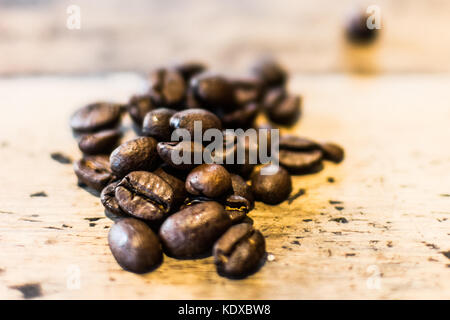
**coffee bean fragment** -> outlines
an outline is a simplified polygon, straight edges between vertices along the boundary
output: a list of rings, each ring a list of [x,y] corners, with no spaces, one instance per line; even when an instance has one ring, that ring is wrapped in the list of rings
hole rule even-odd
[[[163,179],[159,176],[153,173],[144,171],[133,171],[122,179],[115,189],[115,197],[121,209],[128,214],[141,219],[152,221],[160,221],[166,217],[171,211],[174,205],[175,197],[173,188]]]
[[[225,212],[223,206],[216,202],[210,201],[188,207],[174,214],[167,218],[160,228],[159,235],[165,249],[169,255],[179,258],[185,258],[194,257],[204,253],[213,247],[214,242],[231,226],[231,221]]]
[[[246,223],[242,223],[233,226],[227,230],[215,244],[213,249],[214,259],[219,274],[230,276],[244,276],[255,270],[262,260],[265,255],[265,240],[260,231],[254,229],[252,225]]]
[[[97,155],[95,156],[86,156],[79,160],[74,163],[74,171],[78,179],[79,183],[86,185],[91,188],[99,192],[107,185],[111,182],[116,179],[110,168],[109,160],[108,156],[104,155]]]
[[[334,143],[328,142],[324,143],[323,142],[320,146],[322,150],[324,158],[325,159],[337,163],[341,162],[344,158],[344,151],[342,147]]]
[[[90,104],[80,109],[73,114],[70,120],[70,125],[75,132],[95,132],[104,129],[111,128],[117,125],[120,119],[121,115],[122,108],[119,104],[100,102],[96,103]]]
[[[153,137],[139,137],[138,138],[128,141],[119,146],[112,152],[110,157],[111,169],[118,177],[122,177],[133,171],[147,170],[151,170],[155,168],[159,161],[156,148],[157,142]]]
[[[171,136],[172,130],[170,126],[170,119],[176,112],[175,110],[166,108],[159,108],[149,112],[145,117],[143,121],[142,128],[142,133],[143,135],[152,137],[159,141],[171,141]]]
[[[85,154],[106,154],[112,151],[117,145],[121,137],[121,130],[111,129],[110,130],[106,130],[95,133],[90,134],[86,134],[81,137],[78,144],[80,150]]]
[[[186,178],[186,190],[193,195],[200,195],[212,198],[217,198],[225,194],[231,187],[232,181],[229,173],[223,166],[216,164],[203,164],[193,169]]]
[[[287,199],[289,195],[292,190],[292,182],[291,177],[285,169],[281,167],[272,167],[273,172],[266,172],[271,174],[263,175],[261,170],[265,167],[267,171],[269,166],[270,165],[265,165],[265,166],[258,168],[252,173],[251,182],[251,188],[256,200],[262,201],[267,204],[277,204],[282,202]]]
[[[111,252],[118,263],[123,269],[136,273],[145,273],[150,271],[158,265],[162,260],[162,252],[161,245],[158,238],[150,228],[143,222],[133,218],[125,218],[115,223],[110,229],[108,237],[108,241]]]

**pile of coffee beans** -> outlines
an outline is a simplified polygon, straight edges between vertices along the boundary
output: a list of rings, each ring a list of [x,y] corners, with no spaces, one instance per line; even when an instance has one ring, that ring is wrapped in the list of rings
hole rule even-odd
[[[218,273],[228,277],[243,277],[257,270],[266,256],[264,235],[254,228],[247,215],[254,207],[257,200],[274,206],[286,200],[292,191],[292,175],[317,172],[322,166],[322,159],[340,163],[344,156],[343,149],[334,143],[316,141],[292,135],[281,135],[279,141],[279,166],[269,175],[262,173],[271,164],[250,161],[250,151],[260,148],[260,141],[245,144],[244,161],[212,163],[189,161],[174,161],[174,154],[181,154],[191,160],[199,158],[207,148],[206,144],[194,140],[172,141],[172,133],[178,128],[194,134],[195,123],[201,122],[202,133],[209,129],[222,130],[224,143],[233,148],[237,141],[226,133],[226,129],[261,129],[293,126],[301,115],[301,97],[287,91],[288,74],[278,63],[270,59],[258,60],[245,76],[232,77],[207,71],[203,63],[191,62],[156,69],[150,74],[148,92],[132,96],[127,104],[99,102],[88,105],[75,112],[69,122],[84,156],[73,165],[80,185],[99,194],[106,216],[115,222],[109,232],[109,246],[114,257],[123,269],[137,273],[147,273],[162,263],[163,254],[177,258],[197,258],[213,253]],[[122,141],[126,127],[122,120],[129,115],[136,137],[127,141]],[[231,154],[215,152],[215,158],[226,159]],[[265,135],[269,146],[271,136]]]

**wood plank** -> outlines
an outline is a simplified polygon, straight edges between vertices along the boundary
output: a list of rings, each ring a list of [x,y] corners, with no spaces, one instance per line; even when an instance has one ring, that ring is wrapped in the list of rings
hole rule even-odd
[[[259,203],[250,215],[266,237],[268,252],[274,256],[259,272],[242,281],[228,280],[217,275],[211,257],[198,260],[178,260],[165,257],[163,265],[152,273],[141,276],[122,271],[110,254],[107,244],[107,232],[111,222],[103,217],[103,211],[98,199],[78,187],[71,166],[58,163],[50,158],[50,153],[58,151],[77,159],[79,153],[68,126],[68,117],[80,105],[98,99],[124,101],[132,93],[142,89],[142,79],[132,74],[112,74],[108,76],[60,78],[56,77],[0,78],[0,93],[3,115],[0,119],[0,179],[3,189],[0,193],[0,297],[4,299],[22,298],[21,292],[13,287],[28,284],[39,284],[43,299],[102,298],[130,299],[135,298],[166,299],[170,298],[295,299],[351,298],[355,299],[450,298],[450,261],[442,252],[450,251],[450,181],[448,177],[450,165],[448,120],[450,116],[448,105],[450,80],[449,76],[400,76],[354,77],[342,75],[294,75],[291,85],[292,91],[304,93],[305,102],[304,117],[295,131],[303,135],[340,142],[346,148],[347,158],[341,165],[326,164],[324,170],[317,174],[294,178],[294,192],[303,187],[307,193],[291,203],[273,207]],[[74,287],[72,281],[79,270],[80,288]],[[29,197],[32,193],[44,191],[49,197]],[[349,223],[338,223],[330,219],[345,217]],[[329,200],[342,201],[340,205],[330,204]],[[334,177],[335,183],[326,182],[328,177]],[[98,221],[85,220],[100,217]],[[373,286],[379,280],[380,288]]]

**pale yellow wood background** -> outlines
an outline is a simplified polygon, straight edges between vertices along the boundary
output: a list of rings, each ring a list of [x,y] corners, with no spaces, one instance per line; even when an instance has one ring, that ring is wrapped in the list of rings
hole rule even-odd
[[[217,275],[211,257],[195,261],[166,258],[161,267],[152,273],[141,276],[122,271],[109,252],[106,239],[110,220],[101,218],[90,228],[87,218],[103,217],[103,210],[99,200],[77,186],[71,165],[62,165],[50,159],[50,152],[60,151],[77,159],[79,153],[68,126],[68,118],[77,107],[97,99],[125,101],[130,94],[142,89],[143,82],[134,74],[113,74],[109,76],[64,78],[48,77],[0,79],[1,110],[0,127],[0,299],[22,298],[22,294],[13,287],[31,283],[40,285],[43,299],[70,298],[169,299],[198,298],[267,299],[342,298],[347,299],[450,298],[450,260],[442,253],[450,250],[450,196],[450,177],[449,125],[450,75],[387,75],[375,77],[360,77],[344,75],[294,75],[291,85],[292,92],[304,93],[305,109],[304,117],[295,132],[318,139],[328,139],[341,143],[348,155],[341,165],[327,163],[323,171],[315,175],[296,177],[294,191],[304,187],[307,193],[291,203],[273,207],[259,203],[250,215],[267,238],[267,249],[276,258],[251,277],[238,281],[222,278]],[[80,270],[80,289],[69,286],[74,270]],[[336,210],[329,200],[342,200],[343,211]],[[49,197],[30,198],[30,194],[44,190]],[[337,223],[329,219],[346,217],[348,224]],[[380,284],[379,290],[369,285],[378,279]],[[327,177],[335,177],[336,183],[327,182]]]

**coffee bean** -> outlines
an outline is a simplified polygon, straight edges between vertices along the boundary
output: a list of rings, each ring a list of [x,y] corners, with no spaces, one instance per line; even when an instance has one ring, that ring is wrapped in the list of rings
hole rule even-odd
[[[359,45],[367,45],[373,43],[376,39],[379,33],[379,29],[374,28],[372,29],[368,28],[367,22],[371,15],[363,11],[355,10],[349,16],[348,20],[346,24],[346,34],[347,38],[351,43]]]
[[[328,142],[324,143],[323,142],[320,146],[322,150],[324,158],[327,160],[329,160],[337,163],[341,162],[344,158],[344,152],[343,148],[338,145],[334,143]]]
[[[224,127],[229,128],[240,128],[244,129],[250,127],[257,116],[259,112],[259,105],[255,103],[248,103],[241,108],[237,110],[227,114],[223,115],[222,120]]]
[[[320,149],[320,145],[316,142],[307,138],[301,137],[294,135],[292,135],[288,134],[290,135],[281,135],[279,142],[279,148],[284,150],[301,151],[311,150],[316,149]]]
[[[146,94],[141,95],[136,95],[132,96],[127,107],[128,112],[132,120],[137,127],[141,129],[145,115],[149,112],[156,108],[151,96],[152,95]]]
[[[187,196],[187,192],[185,188],[185,184],[184,179],[180,178],[180,173],[176,173],[167,165],[163,165],[153,172],[164,180],[172,187],[174,195],[174,208],[182,204]]]
[[[117,186],[115,190],[115,196],[121,209],[132,216],[146,220],[153,221],[160,221],[168,215],[174,207],[175,197],[173,188],[163,179],[159,176],[153,173],[144,171],[134,171],[125,176]]]
[[[108,156],[104,155],[98,155],[94,156],[85,156],[79,160],[74,163],[74,171],[78,179],[79,183],[83,184],[99,192],[108,184],[114,180],[115,180],[115,176],[111,171]]]
[[[280,165],[287,169],[289,172],[294,173],[301,174],[305,173],[314,172],[317,167],[321,163],[323,155],[321,150],[316,150],[311,150],[300,151],[282,150],[279,151],[279,161]]]
[[[196,160],[199,160],[201,165],[203,157],[203,144],[191,141],[183,141],[179,142],[161,142],[157,144],[157,151],[161,159],[168,165],[175,169],[180,170],[190,170],[198,164]]]
[[[173,69],[160,68],[153,71],[150,75],[150,86],[149,93],[152,97],[153,102],[159,107],[180,107],[180,106],[185,98],[186,84],[183,78],[180,73]]]
[[[157,166],[159,160],[157,154],[156,147],[157,143],[155,139],[150,137],[141,137],[128,141],[119,146],[112,152],[110,157],[111,169],[117,176],[122,177],[133,171],[146,170],[151,170]]]
[[[127,217],[129,217],[129,215],[121,209],[117,200],[115,197],[115,189],[120,181],[115,182],[111,183],[104,188],[101,193],[100,198],[101,202],[105,208],[105,215],[109,218],[114,221]]]
[[[288,76],[286,72],[277,62],[270,58],[263,58],[256,63],[251,69],[252,73],[262,81],[267,87],[271,87],[282,86],[287,82]]]
[[[246,214],[254,208],[254,197],[250,188],[245,181],[241,176],[235,174],[231,174],[232,188],[232,194],[228,195],[225,200],[225,209],[230,218],[234,223],[240,221],[245,218]]]
[[[190,84],[190,89],[192,93],[192,99],[195,99],[196,103],[203,108],[210,110],[217,114],[222,115],[234,110],[236,108],[236,104],[234,100],[234,89],[232,84],[223,76],[216,74],[206,72],[208,73],[202,73],[192,78]]]
[[[233,226],[226,231],[215,244],[213,249],[214,259],[219,274],[230,276],[244,276],[255,270],[260,264],[265,254],[265,240],[260,231],[254,229],[252,225],[246,223],[242,223]]]
[[[133,218],[125,218],[115,223],[110,229],[108,237],[108,241],[111,252],[118,263],[123,269],[136,273],[145,273],[150,271],[158,265],[162,260],[162,252],[161,245],[158,238],[150,228],[143,222]]]
[[[193,195],[200,195],[212,198],[217,198],[225,194],[231,187],[231,178],[229,173],[223,166],[216,164],[203,164],[193,169],[186,178],[186,190]]]
[[[207,130],[212,128],[221,130],[222,126],[220,119],[214,114],[206,110],[202,109],[190,109],[181,111],[174,114],[170,119],[170,125],[172,129],[187,129],[193,139],[194,135],[194,123],[196,122],[201,123],[202,127],[202,134]]]
[[[270,120],[276,123],[281,125],[290,126],[296,123],[300,117],[301,111],[301,100],[299,96],[288,96],[282,99],[280,103],[273,107],[267,110],[267,114]]]
[[[121,138],[121,134],[120,130],[110,129],[111,130],[106,130],[95,133],[90,134],[86,134],[81,137],[78,144],[80,150],[85,154],[106,154],[112,151],[116,146]]]
[[[171,141],[171,136],[172,130],[169,123],[171,117],[177,112],[172,109],[162,108],[158,108],[148,113],[145,117],[143,122],[142,133],[143,135],[152,137],[159,141]]]
[[[72,129],[76,132],[95,132],[104,129],[111,128],[115,126],[119,123],[122,109],[119,104],[99,102],[97,103],[90,104],[80,109],[73,114],[70,120],[70,125]]]
[[[255,76],[248,76],[246,77],[233,78],[229,80],[234,88],[234,99],[237,104],[242,107],[250,103],[254,103],[259,102],[262,97],[263,93],[263,85],[262,80]]]
[[[268,204],[277,204],[287,199],[289,195],[292,190],[292,182],[291,177],[287,171],[281,167],[276,170],[274,174],[266,175],[262,175],[261,172],[262,167],[255,170],[252,174],[251,181],[251,188],[256,200],[258,200]],[[268,164],[263,167],[267,168]]]
[[[181,63],[174,65],[174,69],[180,73],[184,79],[186,83],[189,83],[189,80],[194,76],[206,70],[206,65],[200,62],[194,61],[189,61]]]
[[[159,234],[164,247],[171,256],[181,258],[194,257],[204,253],[210,249],[214,243],[231,225],[231,221],[225,212],[223,206],[216,202],[210,201],[188,207],[172,215],[165,220],[160,229]]]

